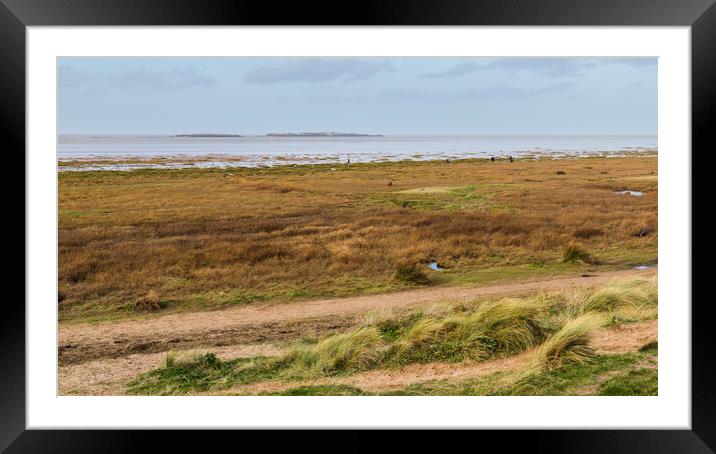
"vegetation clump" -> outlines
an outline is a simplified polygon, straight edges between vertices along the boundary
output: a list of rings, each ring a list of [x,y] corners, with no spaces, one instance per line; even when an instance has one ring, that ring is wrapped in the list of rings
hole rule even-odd
[[[565,249],[563,253],[563,262],[567,263],[574,262],[578,262],[589,263],[593,262],[592,256],[580,245],[578,243],[572,242]]]
[[[164,305],[156,291],[152,290],[142,297],[138,299],[135,303],[135,310],[141,312],[156,312],[162,309]]]
[[[593,293],[587,298],[583,307],[584,311],[612,312],[618,310],[627,308],[640,309],[656,309],[658,301],[657,288],[655,284],[645,279],[632,279],[630,280],[617,280]]]
[[[398,281],[411,285],[429,285],[432,281],[428,275],[420,266],[420,265],[414,262],[401,262],[396,268],[394,275],[394,278]]]
[[[276,361],[274,365],[279,368],[287,369],[289,374],[303,374],[316,376],[323,375],[330,375],[340,371],[352,371],[372,368],[380,360],[382,343],[381,335],[376,327],[362,327],[351,332],[329,336],[316,344],[308,347],[298,347],[291,350]]]
[[[593,331],[604,324],[604,318],[595,314],[585,314],[569,321],[537,349],[534,356],[532,367],[541,370],[550,370],[561,367],[568,363],[585,363],[591,360],[594,352],[592,348],[588,346],[589,337]]]

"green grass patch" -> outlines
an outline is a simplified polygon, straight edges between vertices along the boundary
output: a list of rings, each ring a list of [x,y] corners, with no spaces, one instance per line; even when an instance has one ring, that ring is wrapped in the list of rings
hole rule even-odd
[[[356,396],[369,395],[358,388],[346,385],[317,385],[315,386],[302,386],[288,389],[280,392],[266,394],[268,395],[291,396]]]
[[[615,396],[632,396],[637,395],[650,396],[654,396],[658,395],[658,371],[654,368],[644,368],[640,369],[632,370],[611,378],[600,385],[598,395]]]
[[[157,369],[141,375],[128,385],[129,394],[146,395],[182,395],[191,392],[203,392],[215,389],[224,389],[226,384],[246,384],[270,378],[274,372],[265,358],[257,357],[248,359],[244,358],[228,361],[222,361],[210,353],[179,361],[168,355],[165,367]]]
[[[547,372],[530,376],[523,380],[515,380],[510,372],[499,372],[475,379],[463,380],[442,380],[413,385],[401,390],[391,391],[386,395],[427,395],[534,396],[587,395],[657,395],[656,369],[639,368],[640,363],[654,358],[654,353],[635,352],[617,355],[600,355],[595,357],[588,363],[574,363],[565,365]]]

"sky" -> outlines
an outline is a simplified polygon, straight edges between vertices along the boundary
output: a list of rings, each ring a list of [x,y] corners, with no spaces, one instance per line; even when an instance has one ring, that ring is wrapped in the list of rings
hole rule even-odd
[[[444,57],[394,58],[275,58],[58,58],[58,128],[60,134],[160,134],[215,133],[257,135],[275,132],[297,132],[326,131],[375,134],[657,134],[657,58],[448,58]]]

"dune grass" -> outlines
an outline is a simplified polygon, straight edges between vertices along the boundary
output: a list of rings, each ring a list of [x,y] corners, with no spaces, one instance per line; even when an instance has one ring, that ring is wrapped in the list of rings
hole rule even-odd
[[[530,375],[560,368],[566,364],[585,364],[592,360],[594,353],[593,349],[588,345],[590,333],[604,325],[605,321],[602,315],[589,312],[568,321],[561,328],[535,350],[531,358],[521,372],[525,375]]]
[[[643,179],[657,170],[657,159],[642,156],[617,159],[594,158],[490,163],[485,160],[356,164],[331,170],[332,166],[316,165],[262,169],[231,169],[232,177],[219,169],[146,170],[129,172],[59,172],[59,311],[61,320],[144,316],[158,312],[199,310],[264,301],[277,301],[394,291],[426,284],[426,275],[433,285],[491,282],[600,269],[617,269],[654,261],[657,257],[657,179]],[[598,264],[580,260],[564,261],[564,249],[575,240]],[[403,262],[415,265],[420,273],[409,273],[396,280],[396,271]],[[644,197],[625,197],[613,192],[624,189],[644,191]],[[430,261],[436,261],[447,269],[438,273],[425,268]],[[137,304],[148,295],[162,303],[158,306]],[[567,174],[554,175],[557,168]]]
[[[451,362],[475,362],[529,352],[525,363],[517,370],[500,378],[500,389],[529,389],[545,375],[550,376],[567,367],[578,367],[587,370],[600,360],[589,345],[590,334],[615,319],[607,308],[619,312],[620,306],[602,306],[593,304],[607,294],[620,294],[620,305],[656,304],[656,282],[652,279],[631,279],[615,281],[602,288],[589,292],[564,291],[539,294],[528,297],[478,301],[469,304],[451,305],[394,316],[387,314],[369,314],[362,325],[348,332],[331,335],[312,342],[300,341],[278,357],[261,357],[224,361],[205,353],[193,359],[180,361],[169,355],[165,367],[143,374],[131,383],[129,391],[135,394],[181,394],[223,389],[264,380],[300,380],[351,374],[362,371],[381,369],[397,369],[412,363]],[[647,377],[628,377],[635,386],[647,386],[651,378]],[[655,346],[648,345],[641,354],[650,354]],[[479,389],[489,390],[484,380]],[[642,316],[648,318],[646,311]]]
[[[608,313],[613,324],[620,322],[657,318],[658,312],[657,283],[644,280],[632,280],[630,281],[622,281],[606,287],[591,295],[582,307],[583,312],[594,311]]]

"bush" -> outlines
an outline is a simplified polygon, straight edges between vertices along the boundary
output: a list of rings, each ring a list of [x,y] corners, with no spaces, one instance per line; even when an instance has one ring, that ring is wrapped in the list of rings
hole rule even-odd
[[[564,175],[567,173],[565,172],[560,170],[555,173],[558,175]]]
[[[395,279],[401,282],[413,285],[427,285],[431,283],[431,279],[418,264],[410,262],[403,262],[397,266],[394,276]]]

